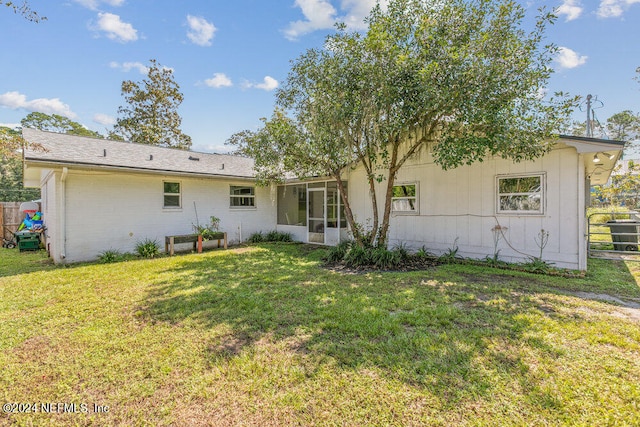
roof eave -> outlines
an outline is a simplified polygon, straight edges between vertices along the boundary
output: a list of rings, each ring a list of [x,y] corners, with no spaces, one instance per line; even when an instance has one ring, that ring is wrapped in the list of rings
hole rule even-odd
[[[73,167],[92,170],[128,171],[134,173],[156,174],[163,175],[184,176],[208,178],[255,180],[254,176],[227,174],[220,174],[196,172],[146,168],[112,165],[106,165],[90,163],[36,159],[25,157],[24,168],[26,169],[34,167],[44,169],[48,169],[66,167]]]

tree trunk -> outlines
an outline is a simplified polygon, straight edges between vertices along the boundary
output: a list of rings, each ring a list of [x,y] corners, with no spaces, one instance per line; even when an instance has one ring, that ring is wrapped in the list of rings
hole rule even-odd
[[[337,185],[339,190],[342,202],[345,208],[345,213],[347,221],[351,229],[354,238],[358,245],[362,246],[364,237],[357,226],[355,222],[348,198],[344,188],[344,182],[343,182],[339,172],[333,175],[336,180]]]
[[[392,205],[393,188],[395,181],[395,176],[399,168],[396,164],[398,159],[398,144],[394,142],[393,146],[391,159],[389,165],[387,180],[387,186],[385,194],[385,203],[382,221],[377,238],[377,246],[386,248],[389,228],[390,224],[390,216]]]
[[[373,246],[375,242],[376,236],[379,230],[378,229],[379,219],[378,208],[377,197],[375,189],[375,178],[370,173],[368,177],[370,196],[372,202],[373,218],[372,230],[369,236],[368,241],[368,245]]]

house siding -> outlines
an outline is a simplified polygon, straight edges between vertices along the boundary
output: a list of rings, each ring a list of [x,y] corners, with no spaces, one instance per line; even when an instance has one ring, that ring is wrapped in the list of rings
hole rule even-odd
[[[553,150],[537,160],[517,163],[505,159],[495,158],[445,171],[435,164],[426,149],[407,161],[397,174],[396,182],[417,182],[419,186],[419,213],[415,215],[392,214],[390,221],[389,246],[403,244],[416,251],[423,246],[432,253],[441,254],[456,246],[460,256],[475,258],[494,256],[494,227],[498,224],[506,229],[498,244],[500,259],[510,262],[520,262],[541,253],[536,241],[542,229],[549,232],[549,241],[543,252],[543,258],[558,267],[576,269],[586,269],[581,231],[585,222],[575,220],[584,217],[584,197],[582,192],[584,176],[582,161],[575,148],[566,147]],[[496,176],[500,175],[545,173],[545,209],[542,215],[497,214],[496,209]],[[362,167],[357,167],[349,175],[350,199],[357,221],[366,225],[371,222],[372,212],[366,176]],[[382,217],[386,180],[376,187],[381,219]]]
[[[43,171],[41,179],[41,210],[43,214],[43,222],[45,227],[44,238],[45,247],[52,258],[57,261],[60,260],[61,249],[60,240],[59,217],[60,219],[60,207],[57,201],[56,194],[58,194],[60,185],[59,178],[59,174],[49,171]]]
[[[220,230],[228,233],[228,239],[231,244],[245,240],[252,233],[275,228],[276,204],[269,188],[255,187],[256,209],[230,209],[229,204],[229,190],[231,185],[253,185],[252,181],[244,180],[195,178],[167,175],[83,171],[75,169],[68,172],[65,191],[53,186],[56,190],[56,203],[64,203],[64,212],[66,216],[66,245],[55,253],[54,259],[58,262],[76,262],[96,259],[102,252],[113,249],[126,252],[134,251],[136,244],[145,239],[155,240],[164,248],[164,236],[193,233],[193,226],[198,220],[201,225],[207,224],[211,215],[220,218]],[[163,209],[163,181],[181,182],[181,207],[176,209]],[[59,232],[51,230],[50,240],[58,247],[64,245],[58,238]],[[51,218],[53,223],[60,224],[59,218]],[[66,194],[66,200],[62,201],[62,194]]]

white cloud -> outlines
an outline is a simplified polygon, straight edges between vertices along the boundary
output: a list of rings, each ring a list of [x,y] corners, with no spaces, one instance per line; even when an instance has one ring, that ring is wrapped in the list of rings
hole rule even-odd
[[[360,30],[366,28],[366,25],[364,21],[376,4],[376,0],[342,0],[341,9],[346,12],[345,16],[339,19],[340,21],[346,23],[349,28]],[[381,0],[380,5],[385,10],[389,2],[388,0]]]
[[[230,87],[234,85],[233,84],[230,78],[223,73],[215,73],[212,78],[204,80],[206,86],[214,88]]]
[[[145,65],[139,62],[128,62],[120,63],[113,61],[108,65],[112,68],[119,69],[125,72],[128,72],[134,69],[138,70],[140,74],[147,75],[149,70]]]
[[[94,122],[102,125],[109,126],[113,125],[116,123],[116,119],[112,116],[106,114],[98,113],[93,116],[93,120]]]
[[[288,28],[284,30],[285,37],[290,40],[295,40],[299,37],[317,30],[328,29],[333,28],[336,22],[344,22],[350,28],[358,30],[366,28],[364,20],[369,14],[371,10],[376,4],[376,0],[342,0],[340,4],[340,9],[343,14],[339,15],[336,9],[329,0],[295,0],[295,6],[300,8],[306,20],[301,20],[290,22]],[[389,0],[379,0],[383,10],[387,5]]]
[[[561,5],[556,9],[557,15],[566,15],[566,22],[571,21],[576,19],[582,14],[583,10],[580,0],[563,0]]]
[[[600,5],[597,12],[597,15],[602,18],[619,17],[632,5],[640,2],[640,0],[600,0]]]
[[[137,30],[129,23],[123,22],[119,16],[111,13],[98,13],[98,20],[96,28],[97,30],[105,32],[107,37],[110,39],[118,41],[123,43],[138,40]]]
[[[116,7],[121,6],[124,2],[124,0],[75,0],[75,2],[89,9],[93,10],[97,10],[100,4],[104,3],[110,6]]]
[[[576,52],[569,48],[565,47],[558,47],[558,54],[556,58],[556,62],[560,65],[561,68],[565,68],[569,69],[577,67],[586,63],[588,56],[580,55]]]
[[[16,130],[22,126],[21,123],[0,123],[0,127],[4,127]]]
[[[277,80],[269,76],[265,76],[262,83],[254,83],[246,82],[244,86],[247,88],[254,88],[269,91],[275,90],[279,85]]]
[[[216,27],[211,23],[207,21],[202,17],[199,17],[188,15],[187,18],[188,25],[190,30],[187,33],[188,38],[195,44],[201,46],[210,46],[216,30]]]
[[[77,115],[71,111],[69,105],[65,104],[57,98],[50,99],[44,98],[40,98],[31,100],[27,100],[27,96],[16,91],[11,91],[0,95],[0,106],[3,106],[13,110],[22,109],[32,112],[39,112],[47,114],[58,114],[73,119],[77,117]]]
[[[295,5],[301,9],[306,20],[301,20],[290,23],[288,28],[284,32],[286,38],[290,40],[295,40],[300,36],[317,30],[330,28],[335,24],[337,11],[327,0],[295,0]]]
[[[194,144],[190,149],[196,152],[213,153],[225,154],[228,153],[233,149],[231,147],[226,145],[206,144]]]

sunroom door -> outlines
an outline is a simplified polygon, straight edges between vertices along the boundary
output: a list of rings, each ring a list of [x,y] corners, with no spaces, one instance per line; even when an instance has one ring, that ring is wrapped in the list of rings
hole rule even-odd
[[[325,231],[327,226],[326,221],[326,206],[325,202],[326,198],[325,193],[326,192],[325,188],[308,188],[307,201],[308,199],[308,242],[323,244],[325,243]]]

